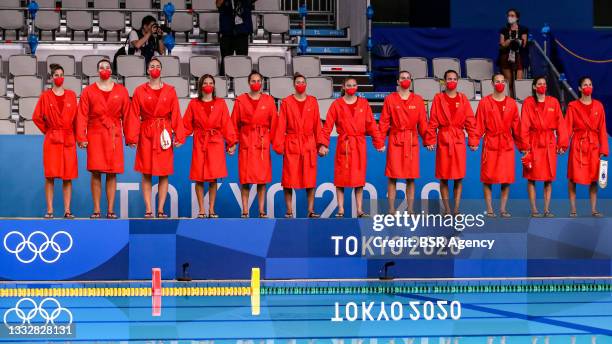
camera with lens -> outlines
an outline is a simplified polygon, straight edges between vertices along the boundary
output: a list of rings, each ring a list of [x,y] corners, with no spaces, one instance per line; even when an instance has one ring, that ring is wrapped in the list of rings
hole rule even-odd
[[[511,32],[510,30],[510,40],[509,49],[515,51],[516,51],[520,50],[521,44],[521,40],[518,36],[518,31],[516,31],[512,30]]]

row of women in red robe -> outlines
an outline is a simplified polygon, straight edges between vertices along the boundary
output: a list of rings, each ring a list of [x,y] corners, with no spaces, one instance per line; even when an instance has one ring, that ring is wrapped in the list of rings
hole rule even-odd
[[[451,70],[445,74],[446,91],[435,96],[428,122],[423,99],[410,91],[411,75],[407,72],[399,72],[398,91],[386,97],[379,125],[375,122],[368,101],[357,96],[357,80],[348,77],[343,84],[342,96],[333,102],[322,126],[316,99],[307,94],[307,79],[300,75],[294,77],[295,93],[283,99],[279,115],[272,97],[261,92],[262,76],[255,71],[248,77],[250,91],[237,97],[231,117],[223,99],[215,97],[213,76],[205,75],[198,80],[198,98],[191,101],[181,120],[175,89],[161,80],[161,63],[153,58],[148,67],[150,81],[136,88],[131,103],[125,88],[111,80],[111,63],[105,59],[98,63],[100,79],[85,89],[77,107],[75,93],[62,88],[63,70],[58,66],[52,67],[53,88],[43,93],[34,115],[35,122],[46,135],[43,149],[48,207],[46,217],[52,217],[53,179],[64,179],[65,217],[70,218],[70,180],[77,177],[76,145],[87,149],[87,168],[92,174],[91,186],[94,203],[92,218],[100,218],[101,177],[106,174],[107,218],[117,218],[113,211],[117,173],[123,173],[123,135],[127,144],[137,149],[135,169],[143,174],[143,194],[146,208],[145,217],[152,217],[152,176],[159,176],[157,217],[167,217],[163,210],[168,188],[168,176],[173,173],[173,148],[181,145],[187,135],[194,135],[190,179],[196,182],[196,193],[200,209],[199,217],[217,217],[214,209],[217,179],[228,176],[224,153],[234,154],[237,146],[243,217],[247,217],[250,186],[256,184],[259,216],[265,218],[265,189],[271,178],[270,148],[283,155],[282,178],[288,217],[292,217],[292,190],[302,188],[307,190],[309,217],[318,217],[314,210],[317,155],[326,156],[333,128],[338,132],[334,175],[338,204],[337,217],[344,216],[344,187],[355,188],[357,216],[367,216],[362,207],[367,161],[365,135],[371,136],[376,149],[384,152],[386,135],[389,143],[385,173],[389,178],[388,189],[390,212],[394,212],[397,179],[406,179],[406,196],[409,211],[413,210],[414,180],[419,177],[419,135],[427,149],[436,150],[436,178],[441,180],[441,193],[446,212],[450,210],[448,181],[454,180],[454,212],[458,214],[461,195],[461,182],[466,170],[466,131],[470,148],[475,151],[484,136],[481,176],[484,187],[488,215],[494,216],[491,199],[491,184],[502,184],[501,216],[509,217],[506,207],[509,186],[514,180],[514,144],[524,153],[524,176],[528,181],[533,216],[552,216],[549,208],[551,183],[555,176],[557,154],[565,151],[572,136],[568,173],[572,211],[575,216],[575,184],[589,184],[592,195],[596,193],[597,167],[600,156],[607,155],[607,140],[603,108],[600,102],[591,99],[592,85],[588,77],[580,81],[581,98],[571,103],[565,120],[555,98],[546,96],[546,81],[542,77],[534,80],[534,95],[525,101],[520,121],[515,100],[505,96],[505,80],[500,73],[493,77],[495,92],[481,101],[475,117],[466,96],[456,91],[458,74]],[[545,185],[544,215],[539,214],[535,205],[535,181],[543,181]],[[204,183],[209,183],[208,215],[204,205]],[[596,209],[593,200],[593,215],[601,215]]]

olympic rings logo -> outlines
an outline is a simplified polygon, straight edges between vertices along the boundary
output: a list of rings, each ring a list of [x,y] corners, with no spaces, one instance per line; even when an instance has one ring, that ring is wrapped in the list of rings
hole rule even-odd
[[[9,326],[8,317],[10,314],[14,314],[20,320],[22,325],[32,323],[30,322],[38,316],[44,320],[46,325],[50,323],[55,325],[55,321],[61,314],[65,313],[67,317],[67,321],[63,321],[62,324],[70,325],[73,321],[73,316],[70,310],[64,307],[62,307],[57,299],[51,297],[43,299],[38,306],[32,298],[23,298],[18,301],[14,307],[5,311],[3,318],[4,324]],[[54,309],[50,312],[44,307],[48,303],[55,303]],[[29,303],[32,307],[24,307],[21,305],[25,302]]]
[[[46,233],[39,231],[34,231],[26,238],[23,234],[17,231],[11,231],[4,236],[3,244],[8,253],[15,254],[18,261],[25,264],[32,263],[38,256],[44,263],[53,263],[59,260],[62,254],[67,252],[72,248],[73,240],[70,234],[65,231],[59,231],[53,234],[50,239]],[[56,240],[59,236],[63,236],[67,239],[68,243],[67,247],[63,248],[60,245]],[[9,247],[9,238],[16,237],[20,239],[20,242]],[[38,237],[42,238],[42,242],[37,245],[40,240],[32,240]],[[24,255],[29,251],[32,256]],[[47,254],[50,248],[52,253]]]

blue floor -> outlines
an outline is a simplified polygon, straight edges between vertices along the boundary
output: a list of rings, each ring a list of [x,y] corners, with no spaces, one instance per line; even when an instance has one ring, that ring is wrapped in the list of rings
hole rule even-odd
[[[298,343],[340,343],[336,339],[345,339],[344,343],[354,343],[350,339],[362,339],[362,343],[428,344],[449,343],[507,343],[577,343],[612,343],[612,293],[497,293],[479,294],[394,295],[284,295],[263,296],[261,300],[261,315],[251,316],[250,297],[163,297],[160,317],[152,317],[151,298],[135,297],[57,298],[58,303],[72,314],[76,336],[70,339],[54,338],[32,338],[14,339],[0,336],[0,342],[87,342],[102,341],[106,343],[158,341],[178,343],[191,343],[195,340],[213,340],[217,343],[234,343],[238,340],[253,340],[260,344],[265,339],[275,339],[275,343],[286,343],[295,338]],[[333,322],[336,301],[343,307],[349,302],[376,302],[371,313],[376,319],[383,301],[388,312],[393,301],[402,302],[404,313],[401,321],[361,321],[361,308],[356,321]],[[411,312],[410,302],[435,302],[439,300],[461,301],[461,318],[457,320],[422,319],[414,321],[408,317]],[[0,302],[0,312],[10,324],[18,321],[15,310],[10,312],[20,298],[2,298]],[[53,302],[47,302],[43,307],[50,316],[56,307]],[[21,307],[25,314],[30,314],[31,304],[23,301]],[[60,323],[68,318],[65,310],[55,320]],[[42,322],[40,310],[32,322]],[[32,298],[37,304],[44,298]]]

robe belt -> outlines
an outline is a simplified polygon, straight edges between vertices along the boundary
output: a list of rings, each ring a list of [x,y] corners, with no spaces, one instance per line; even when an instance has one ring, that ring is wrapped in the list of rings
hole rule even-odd
[[[46,134],[52,142],[58,144],[62,144],[66,147],[71,147],[75,145],[75,136],[73,128],[49,128]]]
[[[112,118],[109,116],[103,116],[103,117],[95,119],[88,125],[88,129],[91,128],[102,128],[106,129],[107,133],[106,135],[102,135],[103,148],[106,164],[112,165],[117,147],[115,138],[117,135],[117,130],[120,130],[121,125],[119,119]]]
[[[593,136],[598,134],[596,131],[592,130],[588,129],[590,130],[584,130],[576,131],[575,134],[577,137],[578,142],[579,146],[579,164],[582,165],[586,163],[583,163],[583,152],[582,148],[583,144],[588,144],[591,149],[596,142],[596,141]]]
[[[496,155],[499,157],[504,150],[500,149],[501,144],[500,141],[504,143],[505,147],[503,148],[508,148],[513,146],[510,144],[505,144],[508,142],[512,142],[512,134],[508,131],[499,131],[495,132],[486,132],[484,140],[485,140],[483,147],[483,159],[482,163],[486,163],[488,154],[487,145],[488,140],[497,140],[497,151]]]
[[[221,133],[217,128],[199,128],[195,129],[194,134],[197,140],[202,143],[201,148],[202,151],[206,151],[209,141],[212,137],[222,134]]]
[[[264,136],[270,132],[270,128],[266,126],[262,125],[254,124],[248,124],[241,127],[245,129],[246,130],[250,130],[251,132],[250,137],[254,131],[255,135],[256,134],[260,142],[260,156],[261,160],[264,160]],[[251,145],[249,145],[249,150],[252,150]]]
[[[346,162],[345,167],[348,168],[349,166],[350,142],[353,142],[358,152],[358,166],[361,166],[362,150],[364,145],[359,144],[365,140],[365,136],[358,134],[346,134],[346,132],[340,140],[345,144],[345,157]]]
[[[301,157],[307,154],[310,161],[310,166],[315,166],[316,158],[316,151],[310,150],[305,153],[304,146],[304,142],[308,141],[308,139],[312,137],[314,141],[314,132],[305,133],[301,133],[294,131],[287,131],[286,136],[293,136],[297,138],[298,143],[298,147]]]
[[[449,155],[453,155],[455,148],[455,138],[460,137],[465,141],[465,134],[462,127],[458,127],[450,125],[442,126],[438,128],[439,135],[444,135],[449,143]]]
[[[414,134],[416,131],[416,129],[402,128],[391,128],[390,133],[391,135],[395,135],[402,141],[400,141],[403,145],[403,154],[406,158],[408,155],[411,161],[413,158],[413,151],[412,147],[414,138]],[[406,141],[406,134],[408,134],[410,138]]]
[[[166,129],[166,122],[168,122],[168,119],[164,117],[151,117],[143,120],[142,125],[146,127],[144,131],[140,130],[146,135],[144,136],[152,139],[153,150],[156,152],[159,152],[163,150],[161,146],[160,136],[164,129]],[[173,131],[169,130],[170,136],[172,140],[172,132]]]

